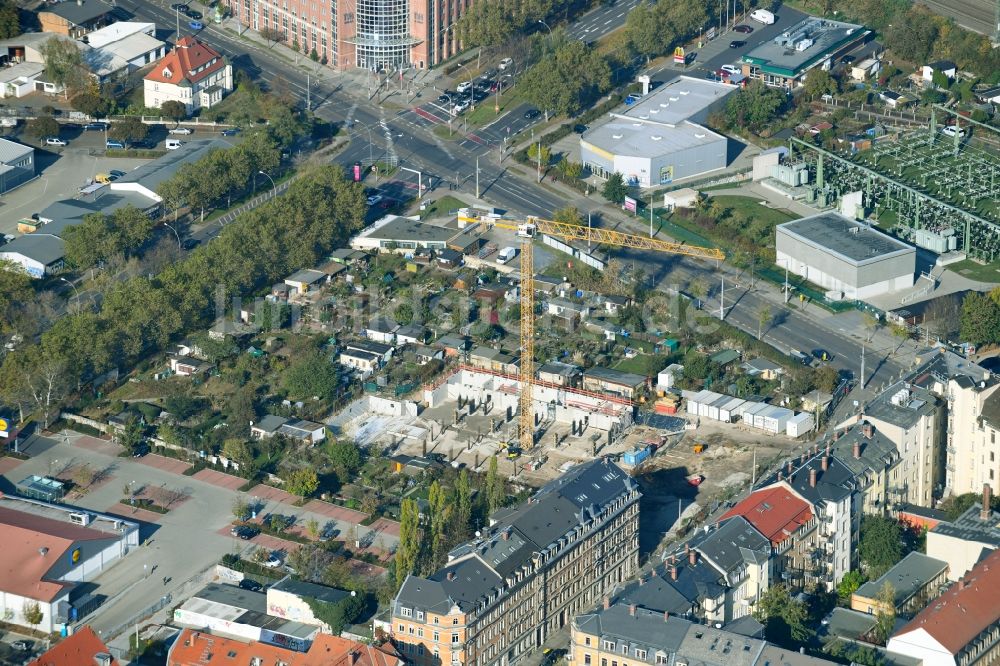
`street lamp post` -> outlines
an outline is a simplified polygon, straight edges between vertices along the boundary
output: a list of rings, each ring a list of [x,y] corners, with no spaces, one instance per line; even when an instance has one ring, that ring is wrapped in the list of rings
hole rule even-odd
[[[164,226],[171,230],[174,233],[177,240],[178,246],[179,249],[183,249],[181,239],[177,229],[168,223],[164,222]]]
[[[550,39],[552,36],[552,31],[549,25],[543,20],[539,19],[537,23],[541,24],[548,29]]]
[[[258,173],[267,177],[272,184],[273,196],[277,196],[277,191],[275,182],[272,177],[263,170],[259,170]]]

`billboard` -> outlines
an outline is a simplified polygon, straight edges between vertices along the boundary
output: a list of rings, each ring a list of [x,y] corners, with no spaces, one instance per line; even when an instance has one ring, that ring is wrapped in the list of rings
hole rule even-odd
[[[637,203],[635,198],[629,197],[625,197],[623,206],[624,210],[629,211],[635,213],[637,209]]]

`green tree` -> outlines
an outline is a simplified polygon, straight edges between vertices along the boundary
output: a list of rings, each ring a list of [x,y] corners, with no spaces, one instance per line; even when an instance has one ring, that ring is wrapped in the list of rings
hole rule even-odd
[[[320,532],[320,525],[318,520],[314,517],[310,517],[305,524],[305,528],[308,535],[314,539],[318,537]]]
[[[665,33],[671,36],[670,43],[679,39],[683,41],[694,37],[703,30],[708,20],[705,3],[685,2],[675,2],[671,0],[660,0],[657,4],[657,11]]]
[[[489,510],[491,514],[505,505],[506,500],[506,484],[503,478],[500,477],[498,470],[498,460],[495,455],[490,458],[486,481],[486,491]]]
[[[347,628],[360,617],[366,606],[365,597],[353,592],[349,596],[336,603],[332,603],[306,597],[306,601],[316,618],[328,626],[331,634],[337,636]]]
[[[283,378],[283,384],[290,397],[299,398],[311,398],[315,396],[322,398],[332,397],[338,386],[338,377],[337,370],[328,358],[318,351],[303,355],[289,367]]]
[[[319,486],[319,481],[315,469],[311,468],[301,468],[290,472],[285,480],[285,488],[292,494],[305,498],[310,496],[315,493]]]
[[[925,61],[932,49],[938,33],[938,28],[930,12],[926,12],[910,10],[896,17],[886,33],[886,44],[898,57],[904,60],[921,63]]]
[[[807,625],[808,611],[805,604],[792,598],[787,587],[779,584],[770,586],[761,596],[753,612],[754,617],[764,625],[767,639],[785,647],[803,643],[810,638],[812,631]]]
[[[222,455],[231,460],[239,464],[241,472],[247,473],[254,460],[254,453],[252,447],[242,438],[233,437],[224,440],[221,451]]]
[[[772,320],[772,314],[769,306],[764,305],[758,312],[758,340],[762,339],[763,331],[765,328],[769,326]]]
[[[401,325],[411,324],[414,318],[414,313],[412,305],[404,301],[396,306],[393,313],[395,320]]]
[[[876,624],[873,630],[877,642],[882,645],[886,643],[893,630],[896,618],[895,605],[895,590],[893,586],[889,581],[885,581],[878,593],[876,599],[878,603],[878,609],[876,615]]]
[[[19,11],[17,4],[14,0],[4,0],[0,5],[0,39],[7,39],[15,37],[21,34]]]
[[[579,179],[583,172],[583,166],[581,163],[572,161],[564,156],[559,162],[557,166],[562,174],[567,178],[572,179]]]
[[[638,55],[649,57],[663,54],[674,38],[673,34],[665,29],[662,19],[662,12],[657,11],[658,6],[641,3],[628,12],[625,24],[625,32],[628,43],[632,50]]]
[[[570,206],[555,211],[553,215],[553,221],[565,224],[580,225],[583,223],[583,217],[579,210],[576,207]]]
[[[739,90],[730,96],[726,106],[726,118],[730,127],[744,127],[754,132],[759,133],[781,113],[785,107],[786,97],[782,91],[769,87],[761,81],[754,81],[745,88]]]
[[[448,493],[438,480],[433,480],[428,492],[429,518],[430,522],[431,568],[435,569],[442,564],[447,544],[445,535],[451,514],[451,508],[448,498]]]
[[[472,4],[463,14],[455,26],[455,30],[466,47],[489,46],[497,46],[506,42],[518,28],[514,22],[506,4],[498,2],[485,2]]]
[[[395,565],[396,587],[400,587],[407,576],[415,570],[421,546],[419,523],[419,510],[415,501],[408,498],[401,501],[400,512],[400,531],[399,542],[395,556]]]
[[[611,88],[611,70],[606,60],[583,41],[571,40],[559,46],[552,55],[543,59],[524,73],[519,84],[527,100],[538,108],[551,110],[558,114],[570,116],[578,114]]]
[[[627,186],[621,173],[615,172],[609,176],[603,185],[602,192],[604,198],[613,203],[622,204],[629,193],[629,187]]]
[[[0,331],[5,332],[10,331],[23,305],[27,304],[34,297],[33,280],[19,265],[9,261],[0,260]]]
[[[258,303],[253,316],[253,320],[258,329],[265,332],[276,331],[285,328],[291,324],[291,309],[287,303],[264,301]]]
[[[467,537],[470,526],[472,514],[472,493],[467,470],[463,468],[459,473],[455,487],[455,503],[454,522],[456,526],[456,540],[461,540]]]
[[[38,602],[27,599],[25,599],[22,608],[22,616],[27,623],[33,627],[40,624],[43,620],[45,618]]]
[[[160,107],[160,111],[163,116],[176,122],[181,120],[187,117],[187,110],[185,105],[181,102],[174,100],[165,100]]]
[[[901,560],[903,555],[902,529],[897,521],[887,517],[876,515],[867,515],[862,518],[858,553],[863,569],[870,579],[876,579]]]
[[[109,138],[119,140],[127,145],[145,139],[148,134],[148,126],[142,122],[141,118],[134,116],[128,116],[125,119],[112,123],[108,131]]]
[[[960,335],[963,341],[978,345],[996,342],[1000,339],[1000,306],[987,295],[972,290],[963,298],[960,319]]]
[[[837,591],[839,599],[845,602],[849,601],[852,594],[867,580],[864,574],[856,570],[849,570],[843,577],[837,587]]]
[[[828,71],[821,68],[812,68],[808,73],[804,85],[804,93],[811,98],[820,97],[825,94],[835,94],[838,90],[837,81]]]
[[[106,116],[111,109],[112,101],[102,95],[96,85],[94,85],[74,95],[70,100],[70,104],[73,109],[92,117],[101,118]]]
[[[243,495],[239,495],[233,500],[232,507],[232,513],[235,520],[240,522],[250,519],[251,511],[249,503]]]
[[[814,370],[814,382],[817,389],[824,392],[831,394],[833,393],[840,380],[840,376],[838,370],[832,366],[828,365],[824,365]]]
[[[52,137],[59,135],[60,128],[58,123],[52,116],[40,116],[28,121],[25,127],[25,133],[30,136],[37,138]]]
[[[92,81],[89,69],[83,61],[82,52],[74,40],[59,36],[54,36],[41,44],[39,48],[45,67],[46,80],[66,89],[67,97],[71,96],[69,91],[77,91],[85,88]]]
[[[139,418],[131,416],[126,422],[116,433],[116,441],[129,453],[134,453],[145,441],[147,425]]]
[[[333,441],[327,448],[327,452],[330,462],[336,471],[339,478],[343,480],[351,479],[361,468],[364,462],[360,449],[353,443],[349,441]]]
[[[528,156],[531,160],[538,161],[539,159],[543,168],[547,167],[549,165],[551,158],[551,150],[549,146],[544,145],[539,142],[536,142],[529,145],[527,152]]]

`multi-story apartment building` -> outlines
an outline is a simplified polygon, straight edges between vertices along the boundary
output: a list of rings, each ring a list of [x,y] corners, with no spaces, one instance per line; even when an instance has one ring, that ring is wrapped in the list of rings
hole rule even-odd
[[[866,405],[857,420],[865,420],[874,425],[878,432],[894,443],[899,453],[898,477],[894,483],[894,500],[917,506],[930,507],[943,491],[945,480],[945,447],[947,424],[946,402],[930,391],[904,380],[893,384]]]
[[[918,367],[911,375],[911,384],[928,390],[946,401],[947,423],[945,438],[945,461],[944,496],[981,491],[985,482],[996,488],[1000,478],[1000,444],[995,429],[1000,426],[1000,398],[994,397],[1000,384],[990,371],[948,350],[934,348],[918,354]]]
[[[717,526],[695,534],[685,547],[685,552],[669,556],[662,569],[654,568],[650,575],[644,575],[614,595],[614,601],[626,604],[633,604],[651,611],[698,618],[710,622],[728,622],[749,614],[760,595],[769,587],[773,574],[773,550],[770,541],[742,516],[725,519]]]
[[[638,505],[640,493],[634,480],[616,465],[602,458],[572,468],[567,474],[543,487],[523,505],[497,513],[481,536],[449,553],[447,565],[429,577],[407,576],[392,605],[390,635],[402,654],[410,663],[478,666],[513,663],[539,647],[550,633],[568,625],[575,615],[591,607],[603,596],[636,573],[638,566]]]
[[[454,25],[474,0],[332,0],[318,3],[313,0],[226,0],[233,16],[250,29],[266,33],[338,70],[358,68],[373,71],[411,69],[424,69],[438,64],[457,53],[459,48]]]

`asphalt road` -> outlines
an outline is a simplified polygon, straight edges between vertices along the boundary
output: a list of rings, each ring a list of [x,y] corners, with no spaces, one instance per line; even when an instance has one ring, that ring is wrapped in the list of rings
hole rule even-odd
[[[613,3],[606,3],[584,15],[567,29],[568,36],[588,43],[593,42],[624,25],[627,14],[630,10],[645,0],[618,0]]]

